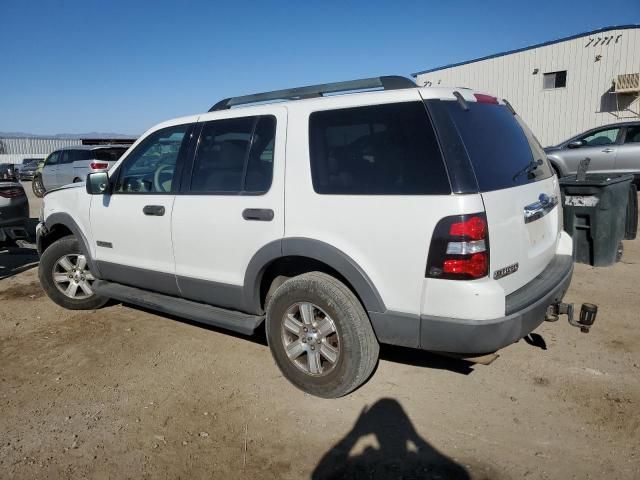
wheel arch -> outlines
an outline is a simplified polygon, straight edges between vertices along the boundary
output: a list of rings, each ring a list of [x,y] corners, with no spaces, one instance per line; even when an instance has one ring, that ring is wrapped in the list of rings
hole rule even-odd
[[[349,287],[360,300],[367,311],[372,312],[385,312],[386,308],[382,299],[374,284],[364,270],[350,257],[340,250],[324,242],[307,238],[287,238],[269,243],[260,249],[252,258],[246,271],[243,290],[245,294],[244,302],[248,311],[263,313],[264,300],[272,280],[281,273],[282,267],[296,275],[316,270],[331,274],[335,276]],[[288,263],[288,268],[283,266]]]
[[[59,239],[70,234],[76,237],[80,245],[83,255],[86,257],[90,270],[97,279],[100,275],[98,267],[91,254],[88,241],[82,230],[74,219],[68,213],[60,212],[50,214],[44,222],[45,230],[37,239],[37,243],[38,251],[41,253],[54,242]]]

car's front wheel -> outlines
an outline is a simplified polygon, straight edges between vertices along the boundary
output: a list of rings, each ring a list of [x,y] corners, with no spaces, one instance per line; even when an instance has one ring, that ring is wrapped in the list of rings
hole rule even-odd
[[[51,300],[57,304],[67,309],[78,310],[96,309],[104,305],[109,300],[95,293],[92,286],[95,278],[89,269],[87,259],[81,250],[77,239],[71,235],[60,239],[51,244],[41,255],[39,267],[39,277],[41,285]]]
[[[40,175],[33,177],[32,184],[32,188],[33,192],[37,197],[42,198],[46,192],[42,179]]]
[[[358,298],[342,283],[330,275],[318,272],[310,272],[287,280],[273,294],[268,301],[266,326],[269,345],[274,359],[285,377],[303,391],[323,398],[335,398],[348,394],[367,380],[376,366],[379,352],[379,345],[368,317]]]

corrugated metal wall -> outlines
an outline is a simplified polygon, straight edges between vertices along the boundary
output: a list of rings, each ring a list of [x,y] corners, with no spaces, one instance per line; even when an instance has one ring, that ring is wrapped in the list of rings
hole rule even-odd
[[[38,138],[0,138],[0,163],[21,163],[23,158],[35,157],[34,158],[44,157],[56,149],[71,146],[81,145],[82,141],[79,139]]]
[[[39,158],[43,159],[47,156],[44,154],[0,154],[0,163],[6,163],[21,164],[24,158]]]
[[[419,85],[467,87],[486,92],[507,99],[530,126],[543,145],[553,145],[587,129],[610,123],[640,118],[640,101],[637,96],[629,95],[622,96],[609,93],[612,86],[612,81],[618,74],[640,73],[640,28],[609,31],[577,38],[516,53],[418,75],[416,79]],[[543,73],[567,70],[567,84],[565,88],[543,89]],[[613,36],[610,42],[602,41],[595,45],[596,38]]]

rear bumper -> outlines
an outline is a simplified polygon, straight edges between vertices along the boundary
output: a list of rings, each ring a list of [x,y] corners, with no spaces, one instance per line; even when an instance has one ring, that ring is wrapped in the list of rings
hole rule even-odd
[[[549,306],[562,300],[570,284],[573,271],[573,258],[569,255],[556,255],[548,267],[528,284],[506,297],[506,316],[497,319],[485,320],[462,319],[423,315],[419,317],[391,312],[379,313],[370,313],[374,328],[381,342],[420,348],[425,350],[464,354],[479,354],[493,352],[519,340],[539,326],[544,320]]]
[[[19,218],[0,222],[0,244],[8,241],[25,240],[29,238],[29,236],[26,227],[26,218]]]

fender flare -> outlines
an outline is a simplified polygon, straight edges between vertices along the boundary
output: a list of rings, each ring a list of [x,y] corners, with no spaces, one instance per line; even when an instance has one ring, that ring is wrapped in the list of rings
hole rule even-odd
[[[74,219],[68,213],[60,212],[55,212],[48,216],[44,221],[44,225],[47,231],[49,231],[56,225],[62,225],[69,229],[77,239],[80,245],[80,248],[87,261],[90,270],[96,278],[100,278],[100,272],[97,264],[92,257],[88,241],[82,230]],[[39,245],[42,239],[38,239]]]
[[[263,275],[270,264],[279,258],[290,256],[298,256],[310,258],[324,263],[342,275],[352,286],[363,303],[366,310],[370,312],[383,312],[387,310],[380,294],[366,272],[348,255],[335,247],[321,241],[300,237],[293,237],[274,241],[265,245],[252,257],[246,270],[243,289],[244,295],[244,303],[247,311],[256,312],[262,312],[260,301],[260,287]]]

